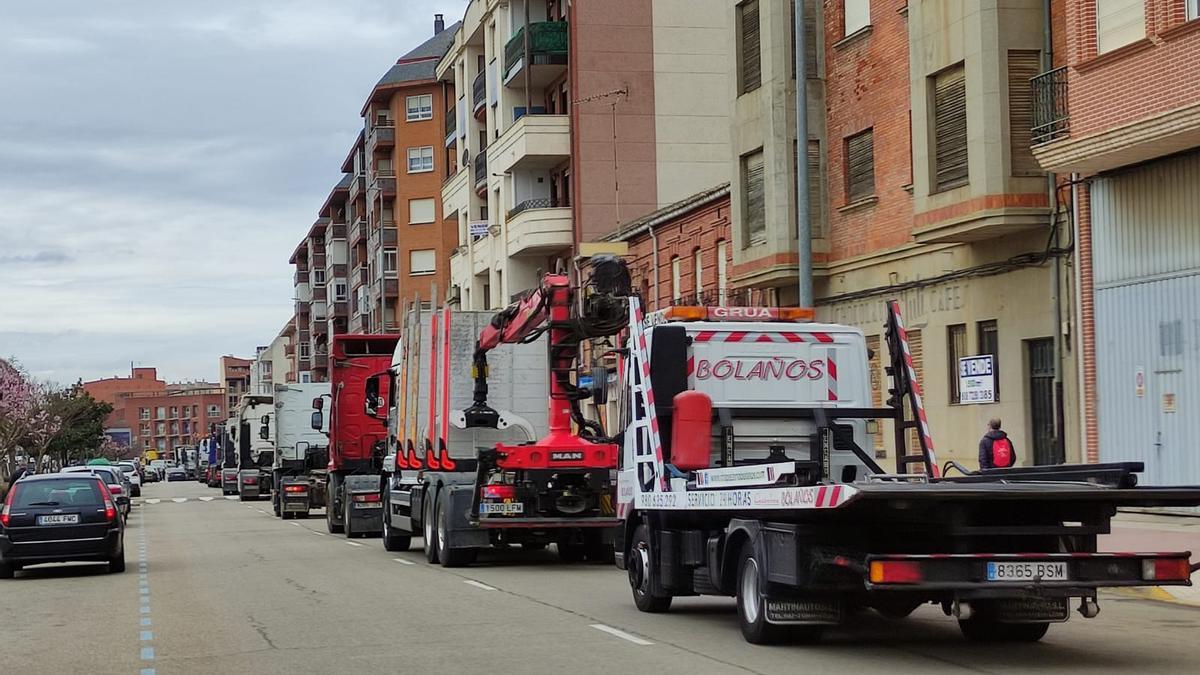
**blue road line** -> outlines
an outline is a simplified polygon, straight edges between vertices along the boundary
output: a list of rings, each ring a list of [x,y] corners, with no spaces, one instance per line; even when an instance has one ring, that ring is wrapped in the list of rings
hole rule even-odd
[[[147,544],[144,527],[144,515],[139,514],[138,522],[140,542],[138,547],[139,551],[139,595],[141,602],[139,609],[141,627],[148,627],[152,625],[150,601],[150,591],[148,577]],[[144,662],[155,660],[155,648],[151,646],[139,646],[139,652],[140,660]],[[139,643],[152,643],[154,638],[154,632],[150,630],[139,630]],[[151,667],[139,669],[139,675],[156,675],[156,669]]]

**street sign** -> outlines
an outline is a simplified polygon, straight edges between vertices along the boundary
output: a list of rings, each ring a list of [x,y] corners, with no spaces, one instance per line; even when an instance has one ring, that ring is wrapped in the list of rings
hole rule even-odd
[[[963,357],[959,359],[959,385],[960,403],[965,404],[995,403],[995,384],[994,361],[992,355],[981,355],[979,356]]]

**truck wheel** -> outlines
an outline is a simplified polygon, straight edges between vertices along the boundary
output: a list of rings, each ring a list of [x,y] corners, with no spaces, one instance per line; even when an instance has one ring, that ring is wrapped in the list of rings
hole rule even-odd
[[[1046,635],[1050,624],[1046,622],[1024,623],[1001,623],[985,615],[958,621],[960,630],[967,640],[975,642],[1036,642]]]
[[[401,552],[406,551],[410,548],[411,542],[411,533],[408,533],[396,530],[390,525],[390,518],[391,512],[389,499],[385,493],[384,504],[384,512],[382,520],[382,533],[383,545],[386,551],[393,552]]]
[[[747,541],[743,545],[738,561],[738,578],[736,590],[737,612],[740,627],[745,640],[753,644],[770,644],[778,642],[784,637],[784,631],[781,626],[767,622],[765,597],[762,592],[762,587],[765,583],[765,569],[755,552],[753,542]]]
[[[276,493],[272,498],[274,516],[283,518],[287,519],[287,514],[283,512],[281,506],[280,499]]]
[[[435,525],[434,502],[435,496],[431,490],[427,490],[424,496],[423,505],[423,516],[422,520],[425,558],[430,565],[439,563],[438,551],[437,532]]]
[[[325,506],[326,516],[327,531],[332,534],[340,534],[343,530],[343,526],[335,522],[335,510],[331,501]]]
[[[648,531],[646,525],[639,525],[635,530],[626,561],[628,576],[636,606],[641,611],[651,613],[664,613],[670,608],[673,597],[669,595],[661,596],[652,594],[651,578],[655,572]]]
[[[352,528],[352,520],[351,515],[352,503],[352,499],[346,499],[344,504],[343,523],[344,532],[348,540],[354,538],[358,533],[354,532]]]
[[[472,563],[476,557],[476,550],[472,548],[450,548],[449,509],[446,505],[447,499],[438,499],[436,506],[436,526],[437,554],[442,566],[447,568],[464,566]]]

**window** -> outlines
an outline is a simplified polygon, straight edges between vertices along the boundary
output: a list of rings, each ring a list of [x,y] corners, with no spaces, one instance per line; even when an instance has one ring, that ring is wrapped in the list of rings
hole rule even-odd
[[[738,86],[739,95],[758,89],[761,85],[761,54],[759,8],[758,0],[748,0],[737,6],[738,54]]]
[[[161,435],[165,434],[166,426],[166,422],[156,422],[156,434]]]
[[[865,28],[870,25],[870,0],[844,0],[844,35],[849,36]]]
[[[728,242],[723,240],[717,242],[716,248],[719,304],[724,305],[727,299],[728,277],[727,260],[728,250]]]
[[[170,409],[170,417],[173,418],[177,418],[179,415],[178,411],[178,407],[172,406]]]
[[[671,301],[673,305],[680,297],[681,283],[681,262],[677,255],[671,259]]]
[[[815,29],[818,6],[815,0],[805,0],[805,59],[806,77],[813,78],[818,77],[818,67],[817,60],[818,56],[817,39]],[[796,0],[791,0],[790,6],[791,10],[789,27],[791,50],[790,55],[791,61],[790,66],[792,79],[796,78],[795,52],[796,48],[794,27],[795,23]]]
[[[434,274],[436,271],[436,255],[434,250],[430,249],[410,250],[410,275],[419,275]]]
[[[968,355],[966,324],[955,324],[947,327],[947,344],[949,384],[949,402],[953,405],[961,402],[959,383],[959,359]]]
[[[139,418],[142,420],[150,420],[150,412],[149,408],[139,408]]]
[[[868,129],[845,139],[846,166],[845,170],[846,192],[846,203],[850,204],[874,196],[875,192],[873,154],[873,129]]]
[[[406,121],[411,122],[432,119],[433,115],[432,102],[432,95],[426,93],[425,95],[409,96],[406,100]]]
[[[1145,0],[1096,0],[1096,17],[1097,49],[1099,53],[1104,53],[1136,41],[1145,37]]]
[[[1041,168],[1031,152],[1033,119],[1032,114],[1033,99],[1030,80],[1041,72],[1041,52],[1034,50],[1009,50],[1008,55],[1008,81],[1009,131],[1011,166],[1012,176],[1038,176],[1042,174]]]
[[[434,170],[433,151],[432,145],[416,148],[408,148],[408,173],[430,172]]]
[[[1187,16],[1189,20],[1200,18],[1200,0],[1190,0],[1188,4],[1188,12]]]
[[[156,419],[166,419],[166,407],[157,407],[156,412]]]
[[[325,269],[314,269],[312,272],[312,279],[313,285],[318,286],[324,286],[326,282]]]
[[[993,367],[994,379],[993,390],[996,402],[1000,400],[1000,373],[998,359],[999,353],[998,326],[995,319],[977,322],[977,339],[978,355],[991,355],[993,359]]]
[[[764,159],[762,149],[741,157],[742,206],[743,227],[746,238],[745,248],[766,243],[765,199],[764,188]]]
[[[436,221],[435,212],[435,200],[431,198],[425,199],[413,199],[409,200],[409,224],[417,224],[432,223]]]
[[[694,280],[694,287],[698,304],[703,290],[703,273],[702,252],[698,247],[693,254]]]
[[[307,383],[311,382],[311,373],[307,372],[302,372],[304,373],[300,373],[299,380],[302,383]]]
[[[300,358],[302,360],[309,360],[311,352],[311,347],[309,343],[305,342],[300,344],[299,348]]]
[[[383,270],[386,272],[397,272],[397,250],[393,248],[388,248],[383,250]]]
[[[969,182],[968,162],[965,76],[963,67],[961,63],[933,77],[934,117],[935,192],[946,190],[965,185]]]
[[[334,282],[334,300],[337,302],[345,302],[347,299],[347,286],[346,282]]]

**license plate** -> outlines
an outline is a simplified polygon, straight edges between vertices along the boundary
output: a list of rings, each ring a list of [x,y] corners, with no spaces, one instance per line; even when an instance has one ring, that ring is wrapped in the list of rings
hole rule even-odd
[[[987,563],[987,580],[993,582],[1033,581],[1056,581],[1069,579],[1067,562],[1032,561],[1028,562],[1006,562],[992,561]]]
[[[73,524],[78,524],[79,520],[78,514],[55,514],[53,515],[43,515],[37,517],[37,524],[42,525]]]
[[[373,509],[382,508],[382,502],[354,502],[354,509]]]
[[[524,504],[520,502],[509,502],[505,503],[480,503],[480,514],[495,515],[501,515],[522,514],[524,510]]]

